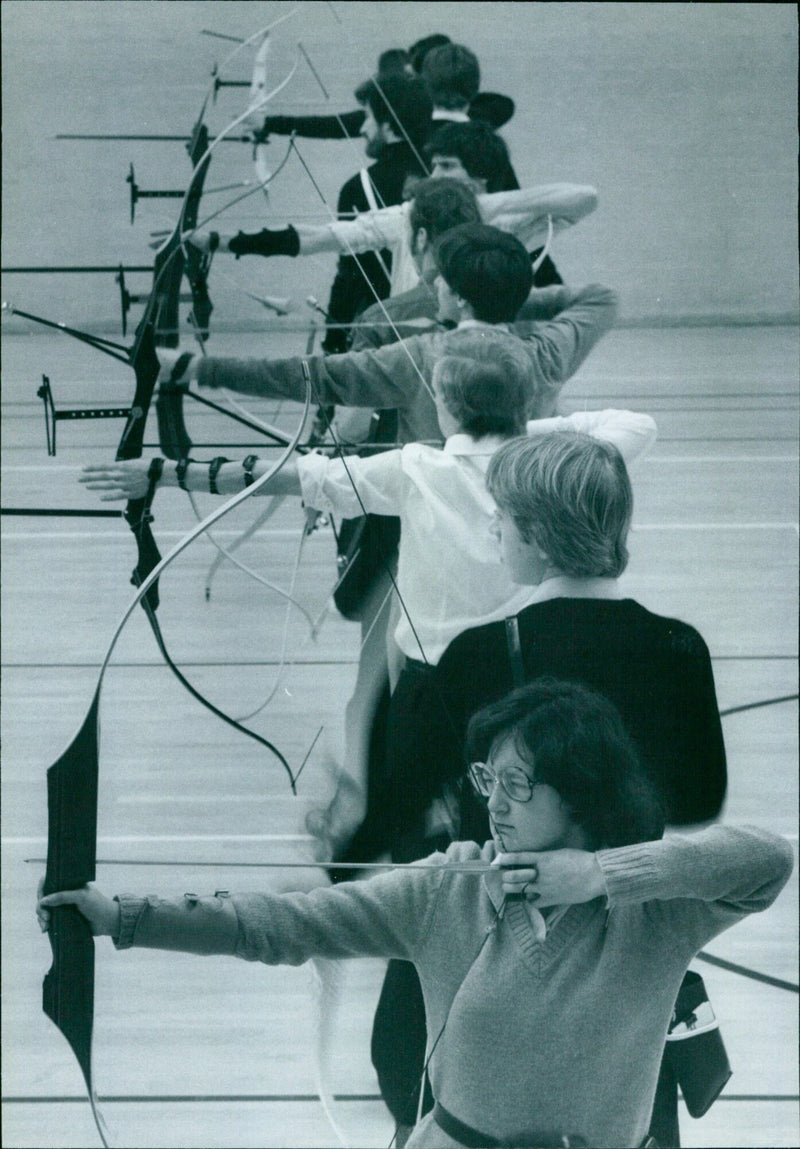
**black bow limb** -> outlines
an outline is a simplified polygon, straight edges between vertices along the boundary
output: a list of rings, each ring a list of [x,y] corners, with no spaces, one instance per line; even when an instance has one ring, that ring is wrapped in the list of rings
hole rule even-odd
[[[47,771],[48,810],[48,852],[43,894],[78,889],[95,880],[98,778],[98,722],[100,687],[98,683],[90,708],[79,731],[68,748]],[[107,1133],[97,1106],[92,1073],[92,1041],[94,1009],[94,942],[88,923],[74,905],[54,906],[50,913],[49,937],[52,951],[52,964],[43,981],[43,1011],[66,1038],[81,1068],[101,1142],[107,1147]]]

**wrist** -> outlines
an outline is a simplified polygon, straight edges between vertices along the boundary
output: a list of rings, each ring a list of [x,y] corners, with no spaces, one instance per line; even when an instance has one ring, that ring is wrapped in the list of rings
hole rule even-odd
[[[175,466],[169,474],[169,479],[170,485],[177,485],[181,490],[186,491],[190,489],[187,478],[189,467],[195,463],[189,456],[185,456],[176,461]]]
[[[592,898],[609,896],[604,873],[597,854],[593,853],[591,856],[591,869],[590,884],[592,891]]]

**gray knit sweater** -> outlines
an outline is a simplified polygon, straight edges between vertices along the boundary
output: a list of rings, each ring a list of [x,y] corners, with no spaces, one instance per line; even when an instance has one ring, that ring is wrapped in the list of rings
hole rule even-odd
[[[123,897],[119,948],[136,945],[207,954],[227,953],[268,964],[299,964],[314,956],[342,958],[364,955],[411,959],[418,968],[425,999],[430,1042],[444,1029],[429,1068],[434,1094],[459,1120],[505,1140],[535,1128],[580,1133],[596,1147],[637,1146],[646,1135],[667,1027],[681,980],[690,960],[704,944],[748,914],[768,908],[792,872],[793,854],[787,841],[758,829],[715,826],[700,833],[598,852],[610,897],[568,907],[539,942],[528,909],[516,900],[503,905],[500,875],[447,870],[450,863],[488,864],[496,854],[493,844],[458,843],[427,861],[443,868],[395,871],[364,881],[299,894],[189,897],[177,902]],[[427,1116],[413,1132],[408,1149],[438,1149],[455,1145]]]
[[[245,394],[305,401],[306,393],[304,362],[309,368],[313,403],[398,410],[398,437],[400,442],[441,439],[434,402],[420,378],[430,383],[434,365],[442,354],[443,333],[429,333],[409,338],[391,345],[338,355],[267,359],[236,359],[208,357],[199,362],[198,384],[212,388],[223,387]],[[618,298],[610,289],[594,284],[575,292],[563,287],[554,292],[560,307],[545,321],[532,324],[524,339],[509,331],[507,336],[527,353],[531,364],[528,418],[540,418],[554,414],[559,393],[602,336],[614,325]],[[492,330],[503,331],[502,324]]]

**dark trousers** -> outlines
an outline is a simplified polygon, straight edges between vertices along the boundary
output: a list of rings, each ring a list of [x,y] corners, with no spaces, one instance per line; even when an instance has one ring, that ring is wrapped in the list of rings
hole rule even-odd
[[[428,755],[408,751],[406,741],[409,731],[416,728],[414,721],[419,699],[426,688],[430,667],[409,659],[390,698],[386,690],[377,707],[370,741],[365,818],[350,839],[336,852],[335,862],[369,862],[389,851],[395,861],[413,861],[439,847],[425,840],[425,813],[432,800],[441,790],[441,780],[432,773],[434,762]],[[333,881],[346,879],[346,871],[333,871]]]
[[[383,1097],[396,1123],[411,1125],[415,1123],[419,1100],[421,1075],[425,1061],[426,1027],[423,995],[416,970],[412,963],[393,959],[388,966],[373,1024],[371,1054]],[[649,1132],[662,1149],[680,1149],[680,1140],[678,1122],[677,1085],[668,1058],[663,1058],[661,1067]],[[428,1081],[422,1110],[425,1114],[432,1108],[433,1100]]]

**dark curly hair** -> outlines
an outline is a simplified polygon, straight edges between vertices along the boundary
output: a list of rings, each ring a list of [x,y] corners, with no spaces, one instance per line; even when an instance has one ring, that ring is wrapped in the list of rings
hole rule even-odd
[[[434,255],[438,269],[448,286],[471,305],[476,319],[491,324],[513,322],[533,287],[533,274],[529,255],[524,246],[515,236],[485,224],[462,224],[447,231],[435,242]]]
[[[436,155],[458,158],[467,174],[474,179],[486,180],[486,192],[491,193],[506,189],[505,180],[510,162],[508,150],[505,142],[483,121],[445,122],[433,129],[425,145],[425,152],[429,162]]]
[[[421,148],[430,131],[433,107],[429,94],[421,79],[402,73],[386,73],[366,81],[356,89],[355,96],[359,103],[369,107],[377,123],[387,125],[402,139],[408,138],[415,147]]]
[[[510,738],[522,760],[532,766],[535,780],[552,786],[569,808],[574,821],[586,832],[590,849],[617,847],[662,838],[666,816],[656,789],[643,768],[636,747],[624,727],[618,711],[607,698],[577,683],[542,677],[519,688],[474,714],[468,726],[465,749],[468,761],[488,761],[492,748]]]

